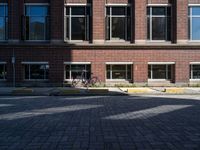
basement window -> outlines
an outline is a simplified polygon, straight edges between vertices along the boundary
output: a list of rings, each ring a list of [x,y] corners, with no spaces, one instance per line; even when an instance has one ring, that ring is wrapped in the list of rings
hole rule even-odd
[[[190,65],[190,79],[200,79],[200,64],[197,65],[197,64],[193,65]]]
[[[0,80],[6,80],[7,72],[6,68],[6,64],[4,63],[0,63]]]

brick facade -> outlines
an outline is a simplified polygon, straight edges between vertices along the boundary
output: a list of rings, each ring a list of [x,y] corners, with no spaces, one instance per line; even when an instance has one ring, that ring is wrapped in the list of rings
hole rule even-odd
[[[197,43],[191,45],[188,41],[188,3],[196,4],[200,4],[200,0],[128,0],[95,0],[91,1],[87,0],[45,0],[41,1],[29,0],[10,0],[8,4],[9,12],[9,23],[8,42],[4,43],[0,43],[0,61],[7,62],[7,80],[1,82],[11,85],[13,78],[13,70],[11,60],[13,53],[13,51],[16,58],[16,82],[20,85],[29,83],[28,81],[24,81],[24,70],[22,62],[26,61],[31,62],[49,62],[49,81],[45,82],[50,85],[62,85],[64,78],[64,62],[91,62],[92,71],[94,75],[99,77],[102,81],[106,82],[106,62],[133,62],[132,71],[133,83],[142,84],[148,84],[148,62],[175,62],[173,73],[174,74],[173,83],[180,84],[189,84],[189,75],[190,70],[189,66],[190,62],[200,62],[200,45]],[[89,3],[92,7],[92,38],[90,43],[84,43],[72,44],[64,41],[64,4],[70,4],[68,3],[84,4]],[[43,43],[29,43],[21,39],[22,30],[22,22],[21,17],[23,14],[24,3],[49,3],[50,7],[50,41]],[[114,43],[105,41],[105,4],[130,4],[132,7],[132,39],[130,43]],[[146,9],[148,4],[170,4],[172,7],[172,39],[171,43],[147,43],[147,24]],[[6,1],[0,0],[1,3]]]

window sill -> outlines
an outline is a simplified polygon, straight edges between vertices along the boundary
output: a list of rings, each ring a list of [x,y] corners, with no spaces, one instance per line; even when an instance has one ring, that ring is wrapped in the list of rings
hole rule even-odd
[[[89,41],[77,40],[64,40],[64,43],[77,44],[89,44],[90,42]]]
[[[130,41],[122,40],[106,40],[105,43],[129,43],[130,45]]]
[[[24,40],[24,42],[29,43],[47,43],[51,41],[49,40]]]
[[[146,44],[172,44],[172,42],[171,41],[157,40],[148,40],[147,39]]]
[[[170,79],[148,79],[148,82],[171,82]]]
[[[130,82],[132,80],[130,79],[106,79],[106,82],[117,82],[115,81],[120,82]]]
[[[24,79],[24,81],[31,82],[37,82],[46,81],[50,81],[47,79]]]
[[[190,79],[191,82],[198,82],[196,81],[200,82],[200,79]]]
[[[0,79],[0,82],[4,82],[8,80],[5,79]]]

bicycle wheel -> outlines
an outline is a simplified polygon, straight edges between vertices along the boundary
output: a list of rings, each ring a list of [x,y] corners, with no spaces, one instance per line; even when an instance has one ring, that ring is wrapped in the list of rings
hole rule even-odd
[[[99,77],[92,77],[90,80],[89,84],[91,85],[89,86],[97,86],[97,87],[101,85],[101,80],[97,78]]]
[[[72,86],[75,87],[79,84],[81,80],[79,79],[73,79],[72,82]]]

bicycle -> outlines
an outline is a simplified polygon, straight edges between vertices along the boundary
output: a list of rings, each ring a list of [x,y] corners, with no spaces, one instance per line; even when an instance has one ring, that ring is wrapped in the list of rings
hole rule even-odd
[[[96,86],[100,86],[101,84],[101,80],[96,76],[92,76],[93,74],[92,72],[89,79],[88,80],[85,76],[85,75],[87,71],[85,70],[83,70],[81,74],[82,75],[77,77],[73,77],[72,84],[73,87],[76,87],[81,84],[82,86],[87,87]]]

